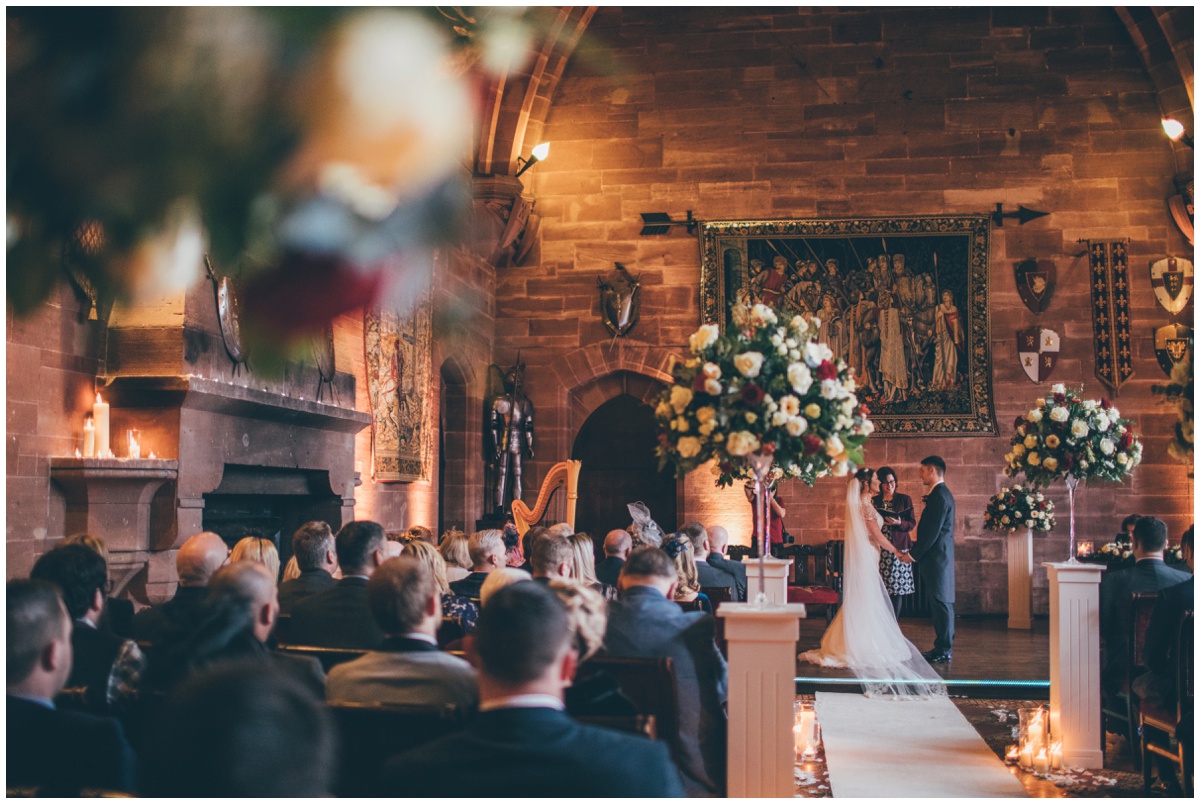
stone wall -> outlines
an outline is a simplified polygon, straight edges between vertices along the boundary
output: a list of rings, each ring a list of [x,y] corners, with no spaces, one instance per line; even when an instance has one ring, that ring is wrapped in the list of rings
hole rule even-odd
[[[1052,380],[1083,385],[1089,397],[1106,393],[1094,375],[1086,259],[1077,258],[1080,238],[1129,238],[1137,372],[1115,401],[1145,435],[1145,461],[1130,484],[1090,488],[1080,494],[1080,537],[1105,540],[1127,512],[1162,515],[1175,540],[1191,520],[1192,492],[1186,469],[1165,455],[1171,415],[1156,406],[1149,386],[1164,379],[1154,357],[1151,330],[1168,322],[1150,290],[1147,267],[1153,257],[1191,252],[1164,210],[1175,169],[1169,144],[1161,133],[1154,89],[1121,22],[1111,9],[986,8],[830,11],[604,8],[598,12],[555,95],[542,137],[553,142],[551,158],[524,176],[542,217],[540,247],[526,265],[497,271],[495,350],[501,363],[520,355],[530,365],[527,385],[539,414],[538,472],[566,457],[579,426],[568,403],[574,390],[618,369],[660,379],[667,354],[682,351],[686,336],[699,322],[697,241],[678,229],[663,237],[639,237],[640,212],[667,211],[680,219],[689,208],[701,219],[814,217],[991,212],[997,202],[1049,211],[1049,218],[993,230],[990,285],[994,395],[1001,436],[986,438],[872,439],[867,460],[897,467],[902,491],[918,496],[917,463],[927,453],[943,454],[958,502],[958,586],[963,612],[1003,612],[1007,607],[1004,538],[981,530],[981,511],[988,497],[1007,482],[1000,471],[1012,420],[1049,387],[1032,385],[1016,363],[1015,331],[1039,321],[1017,298],[1011,266],[1028,256],[1055,261],[1060,281],[1052,306],[1039,320],[1062,335],[1061,359]],[[827,481],[812,489],[785,486],[788,530],[807,544],[841,536],[841,482]],[[644,283],[641,321],[626,339],[613,340],[600,321],[595,277],[610,271],[619,261]],[[678,518],[728,524],[746,539],[740,491],[716,493],[702,470],[684,481]],[[1065,524],[1035,545],[1035,561],[1066,557],[1065,491],[1054,488]],[[1044,573],[1040,573],[1034,611],[1047,612]]]

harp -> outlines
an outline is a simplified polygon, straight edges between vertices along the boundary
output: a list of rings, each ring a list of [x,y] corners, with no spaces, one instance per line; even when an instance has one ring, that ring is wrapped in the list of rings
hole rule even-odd
[[[539,491],[536,503],[532,509],[520,500],[513,500],[511,508],[514,522],[520,535],[524,535],[534,523],[538,522],[544,517],[549,502],[554,492],[560,487],[565,486],[567,490],[567,497],[565,521],[574,528],[576,507],[578,496],[578,484],[582,461],[569,460],[557,463],[551,467]]]

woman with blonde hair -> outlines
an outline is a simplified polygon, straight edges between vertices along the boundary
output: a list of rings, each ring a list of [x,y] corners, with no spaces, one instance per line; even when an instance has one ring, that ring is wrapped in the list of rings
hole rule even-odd
[[[448,582],[452,583],[469,575],[472,569],[468,546],[468,536],[463,532],[452,528],[443,535],[441,544],[438,550],[446,565],[446,577]]]
[[[621,694],[618,683],[610,672],[585,662],[602,648],[607,626],[607,603],[600,593],[589,587],[572,581],[554,580],[548,584],[564,605],[573,637],[573,644],[578,654],[578,663],[572,685],[564,690],[567,709],[574,716],[632,716],[637,714],[637,707]]]
[[[616,588],[600,582],[595,572],[594,542],[589,535],[581,532],[573,534],[567,537],[572,546],[573,560],[572,578],[581,584],[599,593],[607,600],[617,600]]]
[[[430,570],[436,585],[442,596],[443,617],[458,617],[464,633],[469,633],[474,630],[478,614],[478,608],[469,598],[451,593],[447,576],[445,562],[438,550],[429,543],[421,539],[414,539],[405,544],[402,555],[410,555],[425,564]]]
[[[685,533],[674,533],[664,539],[662,549],[674,561],[677,575],[677,587],[674,600],[680,603],[689,603],[699,600],[699,607],[703,610],[711,613],[711,604],[707,596],[700,593],[700,584],[691,541]]]
[[[280,561],[278,552],[273,542],[269,539],[261,537],[247,536],[237,542],[230,554],[228,563],[232,564],[241,561],[252,561],[264,565],[275,579],[279,579]]]

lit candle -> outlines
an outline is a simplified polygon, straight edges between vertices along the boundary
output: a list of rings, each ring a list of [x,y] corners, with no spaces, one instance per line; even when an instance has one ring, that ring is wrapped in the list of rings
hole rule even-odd
[[[1021,747],[1019,757],[1021,767],[1027,769],[1033,767],[1033,753],[1031,745],[1027,744]]]
[[[1063,750],[1061,740],[1052,744],[1050,750],[1050,765],[1051,769],[1058,770],[1062,768],[1063,764]]]
[[[1044,748],[1033,758],[1033,766],[1035,773],[1042,774],[1046,774],[1049,769],[1049,761],[1047,752]]]
[[[133,459],[140,459],[140,454],[139,431],[135,429],[130,429],[127,434],[128,448],[128,458]]]
[[[84,426],[83,449],[83,457],[90,458],[95,457],[95,428],[92,417],[86,417]]]
[[[158,458],[157,457],[153,450],[151,450],[148,456],[150,460],[154,460]]]
[[[815,750],[815,731],[816,717],[814,711],[806,709],[800,712],[800,720],[796,728],[796,747],[799,754],[812,754]]]
[[[99,393],[97,393],[96,401],[93,407],[93,416],[95,424],[95,457],[106,458],[110,456],[110,407],[108,403],[104,403]]]
[[[1014,744],[1007,747],[1005,758],[1006,764],[1017,764],[1019,760],[1019,755],[1018,746]]]
[[[78,447],[75,450],[75,458],[78,459],[82,457],[82,454]]]

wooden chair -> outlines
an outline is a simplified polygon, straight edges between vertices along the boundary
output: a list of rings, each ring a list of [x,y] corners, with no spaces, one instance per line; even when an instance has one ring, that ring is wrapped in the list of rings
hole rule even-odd
[[[1138,703],[1131,689],[1132,680],[1145,671],[1143,652],[1146,634],[1152,609],[1157,596],[1156,592],[1134,593],[1129,600],[1129,617],[1126,644],[1126,654],[1122,659],[1122,675],[1119,690],[1106,696],[1102,695],[1102,720],[1111,727],[1107,730],[1125,734],[1135,768],[1140,769],[1142,753],[1138,731]]]
[[[1182,616],[1176,640],[1175,661],[1176,704],[1172,711],[1145,701],[1139,701],[1139,724],[1142,737],[1142,753],[1141,757],[1145,794],[1150,794],[1153,771],[1151,756],[1156,755],[1168,760],[1180,767],[1181,783],[1186,797],[1194,796],[1194,754],[1191,742],[1194,719],[1194,613],[1189,611]]]
[[[797,570],[796,575],[797,585],[788,586],[788,603],[802,603],[807,607],[818,605],[823,607],[827,623],[831,622],[840,604],[842,579],[843,543],[839,540],[831,540],[823,548],[815,549],[798,546],[791,546],[784,549],[789,551],[796,562]],[[810,555],[816,559],[824,559],[820,562],[822,583],[816,583],[815,572],[810,573],[808,563]]]
[[[300,656],[307,656],[316,658],[321,664],[326,674],[333,667],[339,664],[359,658],[369,651],[362,649],[349,649],[287,644],[281,644],[275,649],[282,653]]]
[[[645,736],[651,739],[657,739],[656,718],[652,715],[645,715],[639,714],[627,717],[621,716],[572,716],[574,720],[589,725]]]
[[[731,587],[724,587],[702,586],[700,592],[706,595],[715,609],[721,602],[732,602],[734,589]]]
[[[677,689],[673,664],[671,658],[642,658],[599,655],[588,660],[587,664],[605,670],[615,678],[622,694],[632,702],[640,715],[653,717],[656,736],[668,744],[674,753],[679,749]]]
[[[712,609],[711,600],[706,607],[704,598],[698,597],[691,601],[675,601],[684,611],[696,611],[712,613]]]
[[[401,753],[461,729],[466,721],[456,705],[450,704],[436,706],[332,702],[327,705],[340,734],[338,773],[333,792],[337,797],[363,797],[380,795],[381,771],[388,760]]]
[[[437,641],[438,647],[444,649],[450,644],[463,638],[465,631],[462,625],[461,618],[456,616],[443,616],[442,621],[437,633]]]

